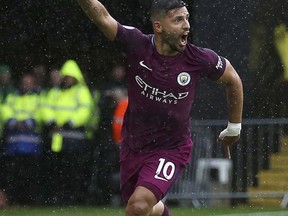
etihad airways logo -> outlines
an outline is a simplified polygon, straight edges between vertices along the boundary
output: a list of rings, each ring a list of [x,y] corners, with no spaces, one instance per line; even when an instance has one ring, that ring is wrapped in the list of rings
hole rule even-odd
[[[148,98],[151,100],[168,104],[177,104],[178,100],[180,100],[185,98],[188,96],[189,92],[177,93],[176,94],[171,92],[163,91],[146,83],[145,82],[141,77],[137,76],[135,76],[136,83],[137,83],[142,90],[140,94],[147,98]]]

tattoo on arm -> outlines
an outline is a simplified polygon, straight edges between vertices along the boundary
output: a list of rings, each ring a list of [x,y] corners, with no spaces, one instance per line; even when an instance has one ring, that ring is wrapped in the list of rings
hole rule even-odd
[[[101,11],[101,8],[100,10],[98,6],[95,6],[92,8],[95,13],[96,11],[95,15],[99,17],[103,15]],[[92,5],[92,4],[91,0],[86,0],[87,4],[87,5],[91,7]]]
[[[94,7],[93,10],[97,13],[95,14],[99,17],[102,16],[102,12],[101,11],[98,7]]]

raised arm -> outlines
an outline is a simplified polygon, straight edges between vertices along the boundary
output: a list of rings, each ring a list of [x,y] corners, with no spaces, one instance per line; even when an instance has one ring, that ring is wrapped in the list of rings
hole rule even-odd
[[[117,21],[110,15],[105,7],[97,0],[77,0],[80,5],[82,9],[86,14],[96,25],[103,34],[110,40],[114,40],[116,36],[117,32]]]
[[[220,143],[224,144],[225,148],[225,153],[227,158],[231,158],[229,146],[239,140],[240,135],[242,118],[243,104],[243,89],[242,82],[239,76],[233,67],[227,59],[226,61],[226,68],[224,73],[218,81],[218,83],[223,84],[226,86],[227,105],[228,109],[228,124],[227,128],[220,133],[218,140]]]

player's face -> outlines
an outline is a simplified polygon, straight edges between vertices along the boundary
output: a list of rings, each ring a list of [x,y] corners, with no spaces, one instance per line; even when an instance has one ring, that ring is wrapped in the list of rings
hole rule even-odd
[[[162,26],[162,38],[163,42],[167,44],[170,48],[171,50],[179,52],[183,52],[187,43],[188,36],[190,28],[189,19],[189,13],[186,7],[181,7],[183,8],[172,9],[174,10],[169,11],[167,15],[165,17],[161,22]]]

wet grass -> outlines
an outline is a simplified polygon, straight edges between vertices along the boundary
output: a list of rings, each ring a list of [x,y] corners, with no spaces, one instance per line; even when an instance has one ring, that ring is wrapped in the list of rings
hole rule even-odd
[[[124,208],[100,207],[86,207],[74,206],[72,207],[23,207],[12,207],[5,209],[0,210],[0,216],[119,216],[124,216]],[[248,207],[226,208],[204,208],[198,209],[191,207],[171,207],[170,210],[173,216],[194,216],[231,215],[235,214],[238,215],[262,215],[272,216],[276,215],[281,216],[288,215],[288,209],[274,208],[271,207],[267,208]],[[257,214],[251,214],[255,212]]]

